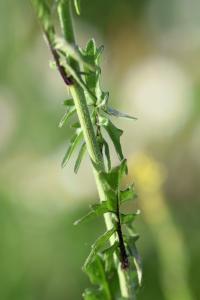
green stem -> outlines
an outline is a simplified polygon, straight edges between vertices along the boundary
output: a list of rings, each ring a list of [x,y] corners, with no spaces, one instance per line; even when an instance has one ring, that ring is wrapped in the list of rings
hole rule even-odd
[[[99,147],[95,134],[87,104],[85,96],[83,91],[81,87],[75,82],[73,85],[69,86],[72,97],[73,97],[78,116],[84,136],[88,152],[93,164],[95,164],[98,170],[105,171],[104,161],[101,153]],[[60,22],[64,37],[66,41],[70,43],[75,44],[75,40],[72,21],[71,12],[71,0],[62,1],[58,7],[58,11]],[[130,300],[135,299],[132,289],[130,288],[131,284],[130,283],[128,274],[128,270],[123,270],[120,263],[115,254],[115,260],[118,266],[118,273],[120,286],[122,297]],[[98,173],[94,167],[93,168],[94,175],[100,199],[101,202],[107,199],[107,196],[105,192],[101,181],[99,177]],[[113,226],[111,215],[108,213],[104,215],[107,230],[111,229]],[[73,61],[69,62],[75,67],[77,71],[80,69],[77,63]],[[112,245],[115,241],[117,236],[112,236],[110,241]],[[109,298],[112,299],[112,296]]]

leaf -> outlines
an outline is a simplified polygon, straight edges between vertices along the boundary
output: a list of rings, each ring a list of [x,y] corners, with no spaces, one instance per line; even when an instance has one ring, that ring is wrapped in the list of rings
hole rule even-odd
[[[123,159],[119,167],[117,168],[119,168],[118,175],[118,181],[120,185],[121,179],[122,179],[124,175],[128,173],[127,160],[125,159]]]
[[[95,60],[98,60],[104,49],[104,46],[102,45],[98,48],[97,48],[95,56]]]
[[[117,240],[113,245],[107,248],[103,251],[103,258],[105,262],[105,268],[106,272],[110,272],[113,264],[113,256],[116,250],[119,246],[119,242]]]
[[[101,91],[101,96],[99,97],[98,98],[97,106],[99,107],[103,107],[107,105],[109,98],[109,92],[105,92]]]
[[[82,79],[78,74],[66,61],[67,60],[61,60],[60,63],[66,70],[66,72],[70,74],[80,86],[90,97],[95,103],[96,101],[96,97],[93,93],[88,87]],[[89,104],[90,106],[90,103]]]
[[[64,100],[63,104],[68,107],[74,106],[74,100],[72,99],[67,99],[65,100]]]
[[[94,216],[100,216],[107,212],[111,212],[113,211],[109,210],[107,201],[102,201],[101,203],[95,204],[90,206],[91,210],[92,211],[90,211],[84,216],[78,220],[74,222],[74,225],[78,225],[84,221],[89,219]]]
[[[104,140],[103,141],[104,151],[107,161],[107,163],[108,171],[112,170],[111,169],[111,161],[109,148],[108,143]]]
[[[109,205],[109,208],[114,212],[118,211],[117,210],[117,193],[115,187],[116,187],[115,182],[112,182],[112,179],[115,180],[114,175],[113,177],[109,176],[111,175],[111,173],[101,172],[100,174],[99,172],[100,179],[102,183],[105,193],[107,198],[106,199]]]
[[[132,248],[132,253],[134,257],[134,261],[137,273],[139,286],[141,286],[142,282],[142,267],[141,258],[137,249],[135,245]]]
[[[64,157],[62,163],[62,167],[64,167],[66,165],[75,149],[79,143],[80,143],[83,138],[83,132],[81,130],[77,130],[79,131],[74,135],[70,141],[70,144]]]
[[[99,85],[100,71],[101,73],[99,65],[96,63],[95,58],[96,51],[96,47],[94,39],[91,39],[88,43],[86,47],[86,49],[84,55],[85,60],[90,64],[96,66],[96,70],[95,72],[91,72],[87,67],[88,66],[84,66],[84,71],[88,74],[86,74],[85,79],[86,85],[90,88],[88,89],[92,90],[95,94],[98,99],[99,95],[96,92],[97,86]]]
[[[132,185],[130,186],[126,189],[122,191],[120,191],[120,204],[124,203],[128,201],[133,200],[137,197],[137,195],[134,189],[134,186]]]
[[[71,117],[75,114],[76,110],[75,108],[72,108],[68,110],[64,115],[61,120],[59,124],[59,128],[61,128],[70,118]]]
[[[53,26],[51,18],[51,11],[48,2],[45,0],[32,0],[33,6],[35,7],[38,17],[41,21],[43,26],[46,33],[51,34],[53,30]]]
[[[122,177],[126,171],[127,163],[126,159],[124,159],[119,165],[112,169],[108,172],[99,172],[99,176],[100,178],[106,194],[108,203],[109,203],[109,207],[115,212],[117,211],[118,197],[119,195],[120,197],[120,182]]]
[[[94,285],[98,285],[99,287],[98,289],[94,289],[86,290],[84,294],[84,299],[96,299],[109,300],[111,299],[111,295],[110,284],[108,280],[105,268],[105,263],[101,254],[97,254],[94,260],[93,261],[88,267],[86,271],[92,284]],[[97,297],[98,298],[93,298],[93,297]]]
[[[90,280],[92,284],[97,285],[103,285],[104,281],[106,281],[105,271],[104,264],[104,263],[100,255],[97,255],[91,264],[88,266],[87,271],[87,275],[88,275]]]
[[[122,224],[131,224],[140,213],[139,209],[136,213],[124,214],[120,214],[121,225]]]
[[[113,108],[109,107],[107,107],[104,111],[108,114],[113,116],[121,118],[124,118],[136,120],[138,119],[134,117],[122,112],[120,112],[117,110]]]
[[[123,133],[123,131],[115,126],[109,119],[107,123],[108,124],[103,125],[106,130],[112,141],[116,151],[120,160],[123,160],[124,158],[122,151],[120,140],[120,138]]]
[[[113,228],[104,233],[103,235],[99,237],[91,247],[92,249],[89,255],[84,264],[83,269],[83,270],[87,271],[88,266],[91,264],[94,258],[101,247],[109,240],[111,236],[115,233],[116,229],[114,226]]]
[[[98,122],[99,120],[99,125],[104,127],[108,126],[109,120],[107,117],[104,117],[100,115],[99,116],[98,120],[99,118]]]
[[[87,144],[83,143],[80,150],[75,164],[74,171],[76,173],[77,173],[80,167],[80,165],[83,159],[84,155],[86,151],[86,145]]]
[[[140,287],[142,284],[142,265],[141,258],[138,251],[136,246],[135,244],[135,240],[131,237],[129,237],[128,242],[128,246],[129,256],[132,260],[137,274],[137,279],[138,281],[136,285]],[[134,275],[133,276],[134,278]]]
[[[64,57],[65,55],[69,56],[79,63],[80,64],[81,64],[91,71],[95,71],[97,68],[86,60],[84,56],[82,55],[77,47],[69,43],[65,40],[64,39],[59,37],[60,38],[56,38],[54,42],[54,48],[59,51],[60,51],[61,54],[65,53]]]
[[[80,123],[78,122],[76,122],[72,124],[71,127],[71,128],[80,129],[81,127]]]
[[[88,289],[90,288],[86,289],[84,293],[83,294],[83,299],[86,300],[105,300],[104,295],[102,295],[102,291],[97,289],[96,290],[94,289]]]
[[[86,55],[92,57],[93,59],[93,61],[97,50],[96,44],[94,39],[93,38],[89,40],[86,46]]]
[[[81,10],[80,5],[81,7],[80,2],[82,1],[78,0],[74,0],[74,4],[77,15],[80,15]]]

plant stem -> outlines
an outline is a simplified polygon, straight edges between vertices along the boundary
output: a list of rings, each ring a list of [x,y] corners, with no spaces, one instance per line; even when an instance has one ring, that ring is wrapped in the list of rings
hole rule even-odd
[[[74,101],[79,120],[82,128],[87,148],[90,157],[93,163],[97,168],[98,170],[105,171],[104,161],[96,138],[90,115],[85,97],[84,92],[80,86],[75,82],[71,86],[70,84],[69,88]],[[60,22],[64,37],[66,41],[72,44],[75,44],[75,40],[71,12],[71,0],[61,1],[58,7],[58,11]],[[115,261],[118,266],[118,273],[121,292],[122,297],[129,300],[135,299],[132,289],[130,288],[131,284],[130,283],[128,274],[128,270],[123,270],[119,261],[115,254]],[[107,196],[105,192],[101,181],[98,173],[94,166],[93,169],[99,195],[101,201],[107,200]],[[107,213],[104,215],[107,231],[114,227],[112,222],[111,214]],[[81,71],[79,65],[73,60],[71,60],[70,63],[77,71]],[[112,245],[117,238],[116,235],[111,237],[110,242]]]

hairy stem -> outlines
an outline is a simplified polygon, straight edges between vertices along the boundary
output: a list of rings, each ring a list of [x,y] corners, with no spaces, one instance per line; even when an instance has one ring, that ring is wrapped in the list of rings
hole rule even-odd
[[[78,116],[84,136],[87,148],[89,154],[93,164],[95,164],[96,168],[93,168],[95,178],[100,199],[101,202],[107,199],[107,196],[105,192],[100,178],[96,169],[103,171],[105,171],[104,161],[96,138],[90,115],[85,97],[84,92],[80,86],[74,81],[73,85],[69,85],[70,92],[74,100],[75,105]],[[71,12],[71,1],[70,0],[66,1],[61,1],[58,7],[58,11],[61,27],[66,41],[72,44],[75,44],[75,40],[72,21]],[[134,295],[130,288],[131,285],[129,281],[128,270],[122,267],[120,262],[118,260],[115,254],[115,260],[118,265],[118,274],[122,297],[129,299],[135,299]],[[106,226],[109,231],[113,226],[113,222],[111,216],[112,215],[108,213],[104,215]],[[79,65],[72,60],[70,62],[77,71],[80,71]],[[116,241],[117,235],[111,237],[110,242],[112,244]],[[120,242],[124,245],[123,240],[122,233],[120,236],[121,240]],[[117,231],[121,233],[121,228]]]

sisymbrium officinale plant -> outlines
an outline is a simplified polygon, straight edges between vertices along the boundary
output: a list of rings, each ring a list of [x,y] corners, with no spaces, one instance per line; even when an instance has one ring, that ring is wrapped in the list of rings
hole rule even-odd
[[[48,45],[59,73],[65,84],[69,89],[72,98],[64,101],[66,111],[60,122],[60,127],[70,122],[71,117],[76,115],[76,122],[71,122],[74,132],[62,162],[63,168],[78,148],[78,153],[74,168],[77,173],[87,150],[89,155],[99,195],[100,202],[92,205],[87,215],[78,220],[73,224],[77,225],[90,218],[102,216],[105,220],[106,232],[96,239],[86,260],[83,267],[94,287],[84,291],[83,296],[84,300],[95,300],[136,299],[138,289],[141,284],[142,275],[139,255],[137,251],[136,244],[138,237],[133,227],[133,223],[139,211],[124,215],[121,211],[121,205],[136,198],[136,194],[133,184],[122,190],[121,185],[123,177],[128,173],[127,162],[124,157],[121,145],[121,138],[123,131],[115,126],[110,117],[134,119],[133,117],[118,111],[109,106],[109,93],[102,90],[100,82],[101,73],[100,62],[103,46],[97,47],[94,39],[89,40],[85,48],[76,45],[72,21],[72,15],[73,9],[79,16],[80,12],[80,0],[31,0],[39,19]],[[111,161],[110,149],[107,138],[111,140],[119,159],[119,164],[113,168]],[[57,36],[55,25],[57,17],[63,36]],[[112,286],[112,279],[118,277],[118,285]]]

